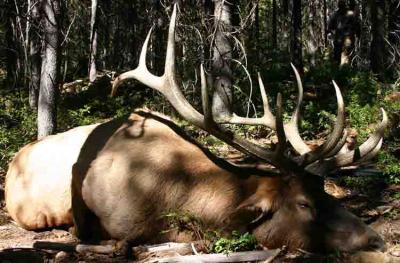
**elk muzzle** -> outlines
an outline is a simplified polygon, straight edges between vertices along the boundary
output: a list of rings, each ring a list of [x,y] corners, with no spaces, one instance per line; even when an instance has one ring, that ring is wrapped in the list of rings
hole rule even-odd
[[[338,250],[347,252],[361,250],[370,250],[385,251],[386,247],[385,243],[378,233],[368,226],[357,217],[343,208],[341,207],[336,207],[330,217],[326,218],[325,226],[326,226],[325,246],[328,251]]]

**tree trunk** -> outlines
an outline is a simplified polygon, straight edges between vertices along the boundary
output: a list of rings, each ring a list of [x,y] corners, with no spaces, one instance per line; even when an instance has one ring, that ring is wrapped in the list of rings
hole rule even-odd
[[[282,0],[282,7],[283,15],[288,15],[289,13],[289,0]]]
[[[281,43],[280,44],[280,49],[290,53],[291,49],[291,30],[290,7],[289,9],[291,2],[290,0],[281,0],[281,9],[282,13],[280,17],[281,17],[281,21],[279,27],[280,33],[277,37],[277,42]],[[279,22],[278,18],[277,21]]]
[[[318,38],[319,28],[317,12],[318,4],[315,0],[309,0],[308,3],[308,36],[306,37],[306,41],[308,56],[309,64],[312,69],[316,67],[316,58],[318,50],[319,42],[318,44],[319,36]]]
[[[388,24],[388,39],[391,44],[396,44],[400,43],[400,39],[399,41],[400,35],[400,2],[397,0],[391,0],[390,3],[389,9]]]
[[[30,56],[29,54],[30,62],[30,71],[31,77],[30,75],[29,90],[29,102],[30,108],[36,110],[38,105],[38,97],[40,85],[41,63],[41,43],[40,38],[37,31],[39,27],[40,21],[40,14],[38,6],[39,5],[34,3],[32,7],[31,14],[31,21],[34,26],[30,33],[30,45],[29,49]]]
[[[358,67],[366,69],[370,68],[369,52],[370,44],[369,20],[368,15],[369,4],[367,2],[371,0],[361,0],[361,29],[359,39],[359,51],[357,52],[360,57],[358,64]]]
[[[164,12],[163,8],[161,4],[160,0],[157,0],[155,4],[156,15],[154,18],[155,22],[156,20],[155,34],[154,53],[155,53],[152,57],[154,60],[155,68],[155,72],[159,75],[163,74],[164,68],[164,64],[162,59],[160,59],[162,54],[164,53],[163,47],[165,46],[164,43],[165,43],[163,34],[164,22],[162,18],[161,13]]]
[[[256,43],[255,45],[257,49],[259,45],[259,35],[260,31],[259,14],[259,3],[257,2],[254,4],[256,5],[254,13],[254,22],[255,36]]]
[[[13,26],[12,21],[14,20],[15,14],[11,11],[14,10],[12,1],[8,0],[5,5],[6,9],[4,20],[5,24],[5,37],[6,47],[5,51],[6,65],[7,72],[6,79],[6,85],[9,86],[15,87],[16,83],[17,58],[17,52],[15,40],[15,31],[13,30]]]
[[[392,53],[391,62],[392,62],[390,66],[393,70],[399,67],[400,57],[400,2],[397,0],[391,0],[390,3],[389,9],[388,24],[388,40],[391,46],[391,55]]]
[[[212,0],[203,0],[204,11],[207,16],[212,15],[212,11],[214,10],[214,5]]]
[[[59,59],[60,41],[59,43],[60,29],[59,21],[60,13],[60,0],[43,0],[42,4],[44,36],[45,43],[42,64],[38,108],[38,138],[42,138],[55,132],[56,128],[56,98],[58,89]]]
[[[371,67],[372,71],[382,77],[384,69],[385,53],[385,20],[386,16],[385,11],[385,0],[370,0],[371,25],[371,30],[372,38],[370,51],[370,55]]]
[[[323,22],[324,30],[323,32],[324,36],[323,41],[324,39],[324,47],[327,47],[328,43],[328,39],[327,34],[328,36],[328,30],[327,26],[328,28],[327,22],[328,18],[327,17],[327,4],[326,0],[323,0]]]
[[[97,40],[98,36],[97,29],[96,17],[97,9],[97,4],[98,6],[97,0],[92,0],[91,3],[91,12],[90,33],[90,44],[91,42],[90,49],[89,72],[89,82],[93,83],[96,79],[97,73],[96,65],[97,47]]]
[[[232,46],[225,32],[231,30],[231,5],[225,1],[219,0],[215,2],[215,7],[214,14],[216,30],[215,36],[215,40],[213,48],[213,67],[214,87],[215,89],[213,95],[212,111],[216,119],[217,118],[226,116],[231,114],[232,100],[233,95],[232,90],[232,73],[230,65],[230,61],[232,57]]]
[[[272,48],[275,49],[277,48],[277,5],[276,0],[273,0],[272,3]]]
[[[292,12],[292,27],[291,50],[291,54],[292,62],[297,68],[301,73],[303,71],[302,50],[302,5],[301,0],[295,0],[293,1]]]
[[[113,31],[113,22],[109,15],[107,15],[102,17],[101,23],[102,23],[100,27],[102,30],[102,37],[103,35],[102,41],[103,41],[101,46],[103,47],[101,60],[102,62],[102,68],[108,68],[112,67],[111,55],[109,55],[113,52],[111,52],[112,48],[110,47],[111,41],[111,35]],[[110,0],[104,0],[100,2],[100,9],[109,10],[112,12],[112,1]]]

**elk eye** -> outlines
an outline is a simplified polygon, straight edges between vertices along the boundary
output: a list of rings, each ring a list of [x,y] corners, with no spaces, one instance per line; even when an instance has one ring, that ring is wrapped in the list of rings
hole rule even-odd
[[[298,206],[302,209],[307,209],[311,208],[309,204],[306,202],[298,202]]]

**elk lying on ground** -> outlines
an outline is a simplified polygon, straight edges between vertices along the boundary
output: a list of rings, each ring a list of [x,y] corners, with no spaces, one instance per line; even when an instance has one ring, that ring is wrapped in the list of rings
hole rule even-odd
[[[187,137],[173,123],[162,116],[149,112],[136,112],[125,118],[111,120],[106,123],[80,127],[30,144],[21,149],[10,165],[6,180],[6,197],[7,209],[14,220],[25,228],[33,230],[64,225],[75,225],[77,235],[81,240],[106,239],[110,238],[132,242],[181,241],[191,237],[178,232],[161,233],[167,226],[162,215],[171,211],[188,213],[202,220],[208,227],[226,231],[236,230],[251,231],[262,245],[273,248],[285,245],[292,249],[299,248],[318,251],[373,249],[384,249],[384,241],[359,219],[344,209],[334,199],[324,192],[322,175],[338,168],[373,157],[381,146],[383,132],[387,124],[387,117],[382,109],[383,119],[369,139],[357,149],[345,152],[340,151],[345,143],[346,136],[343,100],[339,89],[334,82],[338,105],[337,121],[331,134],[321,146],[311,151],[301,138],[298,131],[299,112],[303,93],[300,77],[296,74],[299,91],[296,109],[288,125],[283,123],[281,95],[277,100],[276,118],[270,111],[266,94],[260,77],[259,80],[264,107],[264,116],[260,118],[243,118],[233,114],[228,118],[215,120],[210,109],[204,72],[201,67],[203,115],[193,108],[184,97],[175,78],[174,36],[175,32],[176,8],[174,8],[170,24],[164,76],[159,77],[152,75],[146,68],[146,53],[150,32],[144,44],[138,68],[120,75],[114,83],[113,92],[124,80],[133,78],[162,93],[184,119],[215,136],[240,151],[258,160],[275,166],[280,173],[269,172],[257,167],[239,166],[217,158]],[[224,123],[263,125],[276,131],[278,143],[274,151],[239,137],[220,125]],[[290,154],[287,140],[298,154]]]

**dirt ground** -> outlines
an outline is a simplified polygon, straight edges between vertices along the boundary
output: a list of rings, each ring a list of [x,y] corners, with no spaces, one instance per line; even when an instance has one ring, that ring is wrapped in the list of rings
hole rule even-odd
[[[387,243],[388,250],[384,253],[370,252],[362,252],[350,255],[342,254],[338,254],[326,256],[316,255],[301,251],[297,253],[290,253],[283,251],[270,262],[369,262],[373,263],[388,262],[400,262],[400,198],[393,198],[393,194],[400,193],[400,185],[385,186],[384,188],[378,185],[375,193],[363,193],[338,185],[337,179],[327,179],[325,187],[328,192],[341,200],[344,206],[359,216],[381,235]],[[56,229],[39,232],[28,231],[21,228],[13,222],[5,210],[4,205],[4,200],[3,183],[0,181],[0,198],[1,202],[0,213],[0,262],[127,262],[128,260],[117,254],[110,254],[106,255],[90,253],[84,253],[62,252],[46,250],[33,249],[33,244],[38,241],[48,241],[72,244],[76,244],[77,240],[68,231]],[[159,257],[165,257],[165,254],[161,255],[154,254],[142,254],[138,253],[135,258],[140,258],[139,262],[156,262]]]

